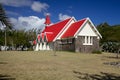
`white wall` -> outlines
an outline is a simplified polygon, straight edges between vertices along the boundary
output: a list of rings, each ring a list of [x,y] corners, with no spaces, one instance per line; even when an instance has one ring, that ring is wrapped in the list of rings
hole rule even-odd
[[[82,28],[78,34],[78,36],[99,36],[95,33],[94,29],[92,29],[91,25],[87,22],[86,24],[82,26]]]

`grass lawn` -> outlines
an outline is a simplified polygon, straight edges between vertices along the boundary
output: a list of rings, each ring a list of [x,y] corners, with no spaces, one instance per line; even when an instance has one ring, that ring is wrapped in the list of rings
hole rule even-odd
[[[93,80],[111,80],[109,79],[116,80],[120,80],[120,63],[119,66],[107,65],[103,63],[114,62],[120,62],[120,57],[119,59],[113,58],[117,55],[109,53],[97,54],[89,54],[81,53],[63,52],[56,52],[57,56],[53,56],[54,52],[52,51],[37,51],[39,52],[31,51],[0,51],[0,80],[4,78],[6,78],[3,80],[90,80],[88,79]]]

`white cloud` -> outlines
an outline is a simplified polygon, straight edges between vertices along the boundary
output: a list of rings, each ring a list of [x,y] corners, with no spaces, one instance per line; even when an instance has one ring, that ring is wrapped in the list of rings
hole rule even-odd
[[[32,2],[31,0],[0,0],[0,3],[4,4],[4,5],[17,7],[24,6],[29,6],[33,3]]]
[[[63,15],[61,12],[59,15],[59,20],[64,20],[68,18],[70,18],[70,16],[65,14]]]
[[[50,6],[48,4],[39,2],[38,1],[34,1],[31,7],[31,9],[37,12],[41,12],[43,10],[48,10],[46,9]]]
[[[34,29],[36,28],[39,29],[43,29],[45,25],[44,26],[45,18],[39,18],[36,16],[29,16],[27,17],[19,17],[18,19],[12,18],[10,18],[11,22],[14,24],[14,28],[17,29],[23,29],[27,30],[35,28]]]
[[[15,12],[10,11],[6,11],[7,13],[7,14],[16,16],[20,16],[20,14]]]
[[[4,4],[3,5],[16,7],[20,7],[27,6],[31,8],[32,10],[37,12],[46,11],[48,9],[49,5],[45,3],[42,3],[38,1],[28,0],[0,0],[0,3]]]

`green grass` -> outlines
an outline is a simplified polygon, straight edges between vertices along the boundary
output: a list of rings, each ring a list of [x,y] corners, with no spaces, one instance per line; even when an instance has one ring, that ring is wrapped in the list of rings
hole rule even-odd
[[[81,75],[75,72],[77,72],[91,74],[99,74],[102,72],[106,73],[115,74],[119,76],[120,76],[120,67],[112,66],[103,64],[103,63],[108,62],[120,61],[120,59],[111,58],[109,57],[113,57],[117,56],[114,54],[108,53],[110,54],[105,53],[101,54],[91,54],[81,53],[63,52],[56,52],[56,55],[58,56],[54,56],[54,52],[52,51],[37,51],[39,52],[31,51],[1,51],[0,54],[0,75],[8,75],[11,77],[16,79],[17,80],[82,80],[78,77]]]

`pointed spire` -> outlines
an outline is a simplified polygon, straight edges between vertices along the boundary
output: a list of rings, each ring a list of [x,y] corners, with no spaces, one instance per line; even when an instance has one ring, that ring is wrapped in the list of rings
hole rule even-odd
[[[44,24],[47,26],[50,24],[51,24],[50,18],[50,14],[47,14],[46,16],[46,20]]]

